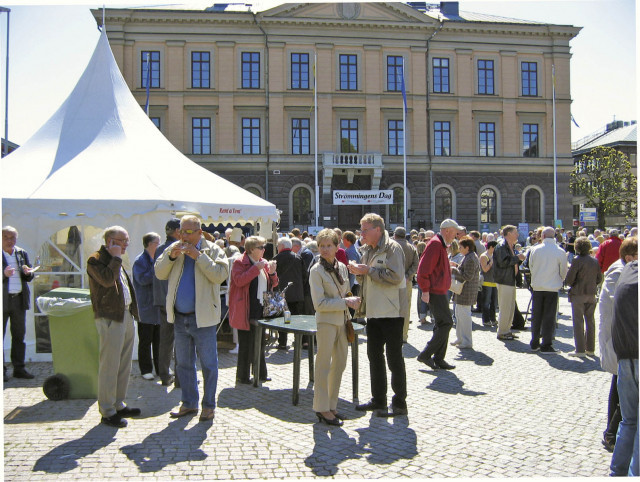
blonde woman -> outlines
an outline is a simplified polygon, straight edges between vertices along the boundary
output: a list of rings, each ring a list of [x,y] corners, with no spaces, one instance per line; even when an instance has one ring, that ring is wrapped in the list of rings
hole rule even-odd
[[[347,295],[349,291],[349,281],[347,267],[336,259],[336,255],[340,239],[337,233],[330,229],[323,229],[316,237],[320,254],[319,262],[311,267],[309,279],[311,295],[316,312],[317,330],[317,353],[316,357],[313,408],[319,420],[329,425],[341,426],[343,417],[337,411],[338,396],[342,375],[346,365],[348,344],[346,336],[345,322],[348,316],[348,308],[358,309],[360,298]]]

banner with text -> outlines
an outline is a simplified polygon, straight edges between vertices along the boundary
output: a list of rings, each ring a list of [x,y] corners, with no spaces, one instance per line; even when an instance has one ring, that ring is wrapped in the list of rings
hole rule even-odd
[[[383,204],[393,204],[393,190],[352,190],[348,191],[340,190],[335,190],[333,193],[333,205],[360,205]]]

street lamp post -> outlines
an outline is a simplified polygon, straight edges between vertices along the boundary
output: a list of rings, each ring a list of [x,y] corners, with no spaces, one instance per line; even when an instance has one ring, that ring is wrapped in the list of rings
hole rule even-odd
[[[5,68],[6,72],[5,91],[5,124],[4,135],[5,141],[3,147],[3,157],[7,155],[9,146],[8,131],[8,105],[9,83],[9,35],[10,13],[10,9],[6,7],[0,7],[0,13],[5,12],[7,15],[7,34],[6,45],[6,64]]]

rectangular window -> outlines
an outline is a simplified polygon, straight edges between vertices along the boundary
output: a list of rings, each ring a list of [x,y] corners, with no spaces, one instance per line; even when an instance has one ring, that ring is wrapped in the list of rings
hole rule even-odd
[[[260,54],[257,52],[242,52],[242,88],[253,89],[260,89]]]
[[[478,67],[477,71],[478,79],[478,94],[490,95],[494,94],[494,60],[478,60]]]
[[[538,148],[538,124],[523,124],[523,157],[539,157]]]
[[[341,153],[358,153],[358,119],[341,119],[340,123]]]
[[[434,155],[439,156],[451,156],[450,121],[435,121],[434,124]]]
[[[193,154],[197,154],[202,155],[211,154],[211,118],[193,118],[192,120],[192,138]]]
[[[160,88],[160,51],[141,51],[141,86],[146,89],[147,85],[147,80],[149,77],[149,88]],[[150,75],[148,78],[148,70]]]
[[[490,123],[480,122],[479,125],[479,155],[482,156],[495,157],[495,123]]]
[[[161,129],[161,118],[159,117],[150,117],[150,119],[158,129]]]
[[[309,54],[303,53],[291,53],[291,89],[309,89]]]
[[[403,62],[403,58],[400,56],[387,56],[387,90],[390,91],[400,92],[401,90]]]
[[[521,66],[522,84],[522,96],[537,96],[537,62],[522,62]]]
[[[298,155],[310,154],[310,122],[308,118],[294,118],[291,125],[292,145],[292,154],[300,154]]]
[[[340,90],[357,90],[357,55],[342,54],[339,56],[340,64]]]
[[[260,118],[242,118],[242,150],[243,154],[260,154],[261,151],[260,146]]]
[[[388,120],[388,155],[404,155],[404,140],[403,121],[399,120]]]
[[[433,58],[433,92],[440,93],[450,93],[449,84],[449,59],[445,58]]]
[[[192,76],[191,88],[210,88],[210,52],[191,52],[191,67]]]

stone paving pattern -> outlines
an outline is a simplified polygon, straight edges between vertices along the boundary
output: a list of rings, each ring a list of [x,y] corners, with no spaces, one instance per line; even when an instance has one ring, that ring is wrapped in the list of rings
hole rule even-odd
[[[610,375],[600,370],[597,358],[575,359],[566,356],[573,348],[570,305],[563,294],[555,345],[562,353],[547,356],[529,352],[530,332],[520,332],[519,340],[508,342],[497,341],[494,328],[482,328],[479,315],[474,314],[474,351],[449,347],[446,360],[458,366],[454,371],[432,371],[415,359],[431,336],[431,327],[418,327],[414,308],[408,343],[404,348],[408,385],[408,416],[386,419],[355,411],[351,393],[351,363],[344,372],[339,410],[349,417],[342,428],[319,424],[312,410],[313,387],[308,384],[307,360],[302,361],[300,401],[298,407],[291,404],[293,352],[270,351],[267,362],[271,381],[259,388],[243,385],[235,387],[236,356],[221,348],[219,354],[218,406],[215,421],[200,424],[197,417],[173,420],[167,413],[180,403],[180,390],[142,379],[135,361],[127,404],[143,409],[141,418],[129,419],[129,427],[119,430],[101,425],[96,400],[49,401],[43,394],[42,383],[52,372],[52,363],[28,363],[36,378],[32,380],[11,379],[4,387],[4,480],[99,479],[250,479],[331,476],[342,478],[512,477],[607,476],[610,457],[600,443],[605,424]],[[360,338],[360,402],[371,398],[365,335]],[[518,290],[518,305],[524,310],[530,297],[527,290]]]

